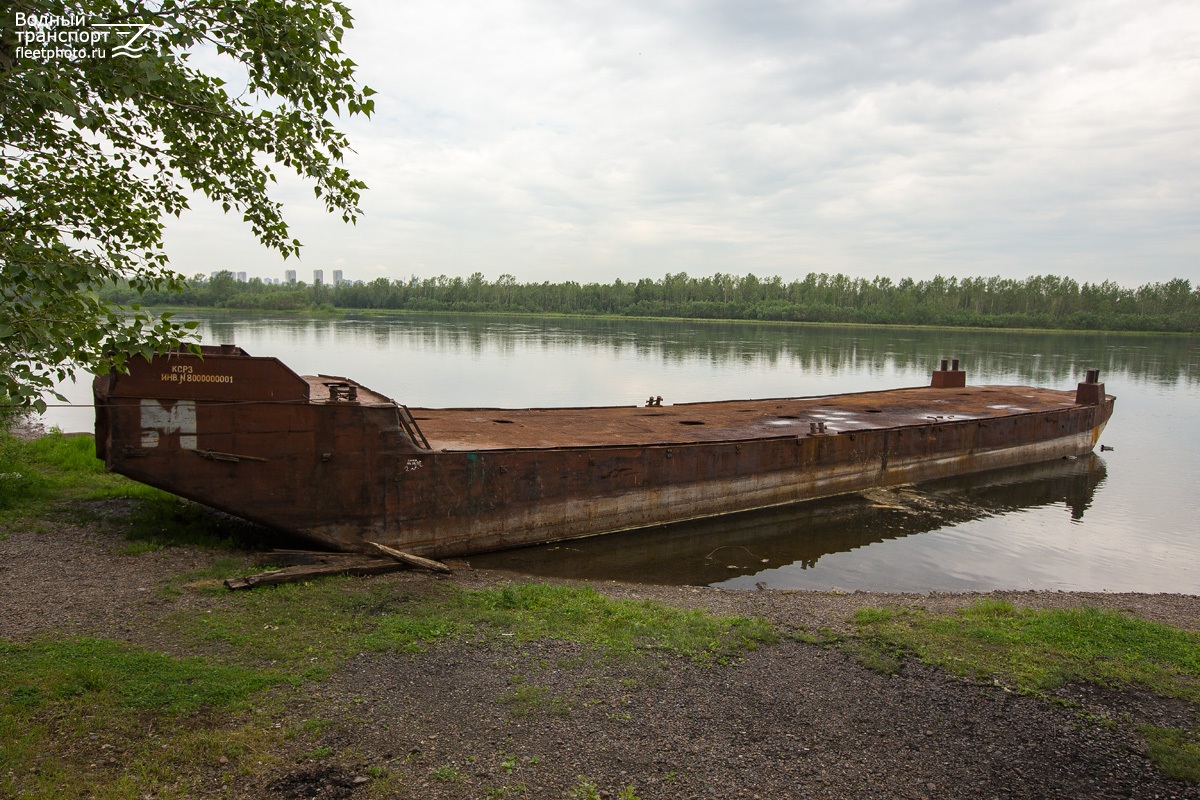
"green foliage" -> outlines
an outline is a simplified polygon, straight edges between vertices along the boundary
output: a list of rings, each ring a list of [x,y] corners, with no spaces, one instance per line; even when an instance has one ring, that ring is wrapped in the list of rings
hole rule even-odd
[[[861,610],[855,619],[863,638],[912,652],[922,659],[961,674],[976,677],[994,677],[1028,691],[1045,691],[1071,681],[1086,681],[1118,688],[1136,684],[1159,694],[1200,702],[1200,635],[1128,615],[1090,608],[1040,610],[1018,609],[1005,602],[982,601],[953,615],[933,615],[921,612],[895,612],[872,609]]]
[[[9,511],[23,505],[32,503],[47,495],[49,482],[39,473],[30,468],[26,455],[26,448],[24,442],[0,433],[0,512]]]
[[[185,287],[182,277],[170,270],[163,244],[164,217],[183,213],[194,191],[242,215],[260,242],[288,257],[299,250],[268,190],[279,166],[310,180],[327,209],[353,222],[363,184],[338,166],[348,142],[327,118],[334,113],[371,114],[371,90],[354,86],[352,62],[339,47],[351,19],[347,6],[335,0],[242,3],[229,0],[195,4],[184,0],[16,0],[0,19],[0,400],[45,409],[41,393],[82,365],[101,373],[122,368],[129,357],[165,352],[187,338],[191,326],[143,311],[135,299],[146,291],[176,293]],[[53,37],[99,30],[98,25],[140,25],[154,25],[140,54],[116,52],[126,33],[115,27],[101,51],[30,55],[22,46],[31,34]],[[198,53],[241,71],[238,88],[228,92],[224,81],[191,65]],[[131,289],[130,303],[115,304],[99,296],[98,287],[116,281]],[[30,20],[84,19],[86,23],[31,24]]]
[[[601,791],[598,784],[583,775],[577,776],[578,783],[572,790],[569,796],[573,800],[600,800],[604,797],[612,796],[611,793]],[[640,800],[633,786],[626,786],[616,793],[617,800]]]
[[[1200,291],[1185,278],[1128,289],[1109,281],[1093,285],[1051,275],[1023,279],[937,277],[926,281],[851,278],[847,276],[811,273],[803,279],[785,283],[778,275],[767,279],[723,274],[700,278],[681,273],[636,282],[592,283],[519,283],[509,274],[489,282],[478,272],[466,279],[443,276],[402,280],[377,279],[368,283],[333,286],[271,285],[256,279],[239,284],[227,272],[210,279],[195,275],[181,295],[149,291],[144,296],[144,302],[198,307],[290,310],[330,305],[344,309],[600,315],[840,323],[963,326],[987,328],[1023,328],[1150,331],[1200,331]],[[136,294],[122,285],[107,288],[104,295],[114,300],[132,300]]]

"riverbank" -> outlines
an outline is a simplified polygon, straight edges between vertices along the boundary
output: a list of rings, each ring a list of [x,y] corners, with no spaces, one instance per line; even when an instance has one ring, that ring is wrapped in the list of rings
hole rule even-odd
[[[779,327],[793,329],[857,329],[909,331],[954,331],[968,333],[978,333],[1118,335],[1124,337],[1169,337],[1185,339],[1197,337],[1197,330],[1156,330],[1019,326],[1014,327],[946,324],[928,323],[783,320],[775,319],[631,315],[609,313],[534,311],[427,309],[384,309],[324,306],[295,309],[250,308],[156,304],[145,307],[157,313],[167,312],[185,318],[191,313],[244,315],[270,317],[307,318],[322,320],[353,318],[376,318],[415,317],[419,318],[472,317],[524,320],[540,319],[607,322],[633,322],[684,323],[705,326],[730,325]]]
[[[75,658],[75,675],[10,689],[6,712],[19,714],[37,697],[36,750],[21,755],[19,732],[7,730],[4,785],[15,795],[55,796],[65,780],[96,797],[692,798],[727,797],[1200,797],[1200,786],[1165,777],[1151,757],[1151,730],[1198,731],[1198,704],[1133,687],[1070,683],[1046,692],[1027,692],[999,677],[965,679],[899,651],[884,665],[863,657],[862,609],[899,609],[951,615],[984,599],[1022,609],[1098,608],[1152,620],[1183,630],[1200,631],[1200,598],[1187,596],[1023,592],[980,595],[897,595],[759,591],[551,582],[565,608],[583,598],[596,617],[621,609],[627,628],[651,624],[646,610],[678,609],[769,623],[771,634],[753,626],[706,632],[708,653],[663,637],[624,648],[602,634],[573,635],[567,621],[531,632],[528,613],[539,614],[520,574],[475,570],[461,561],[449,580],[415,572],[234,594],[216,586],[216,577],[252,568],[250,554],[190,547],[129,548],[130,501],[115,499],[74,507],[69,516],[90,515],[92,522],[45,519],[29,526],[9,523],[0,542],[0,661],[20,661],[49,643]],[[204,669],[242,670],[220,677],[226,689],[257,676],[264,684],[234,703],[213,695],[189,707],[187,696],[139,707],[132,717],[109,695],[103,654],[78,660],[79,643],[99,641],[168,659],[155,668],[163,674],[190,663],[189,692],[205,693]],[[438,616],[460,598],[491,598],[488,622]],[[694,624],[688,617],[670,617],[671,630]],[[126,669],[122,685],[146,678]]]

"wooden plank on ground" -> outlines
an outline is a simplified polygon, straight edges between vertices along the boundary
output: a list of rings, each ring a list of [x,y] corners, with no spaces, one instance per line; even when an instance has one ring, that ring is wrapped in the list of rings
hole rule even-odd
[[[452,572],[451,568],[442,562],[418,556],[373,542],[366,543],[381,553],[393,559],[409,565],[441,573],[448,574]]]

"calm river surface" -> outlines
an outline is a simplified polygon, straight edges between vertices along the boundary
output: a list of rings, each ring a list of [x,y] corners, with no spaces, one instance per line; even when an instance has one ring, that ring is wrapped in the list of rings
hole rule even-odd
[[[1072,390],[1088,368],[1098,367],[1108,392],[1117,396],[1116,413],[1100,440],[1113,451],[1028,468],[691,524],[474,557],[471,563],[544,575],[719,586],[928,592],[1003,589],[1044,589],[1200,593],[1200,338],[1104,334],[981,332],[746,324],[424,315],[333,319],[210,313],[197,314],[204,343],[237,343],[254,355],[276,355],[299,373],[345,375],[412,407],[515,407],[640,404],[653,393],[667,402],[811,395],[924,385],[939,358],[960,358],[970,383],[1015,383]],[[68,431],[91,429],[91,408],[55,408],[45,420]],[[90,403],[90,387],[84,382],[62,388],[75,403]]]

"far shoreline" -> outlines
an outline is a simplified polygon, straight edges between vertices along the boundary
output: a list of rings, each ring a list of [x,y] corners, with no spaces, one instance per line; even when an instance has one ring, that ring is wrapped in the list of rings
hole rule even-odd
[[[1054,334],[1191,338],[1200,336],[1200,332],[1102,329],[931,325],[893,323],[835,322],[698,317],[638,316],[611,314],[572,314],[557,312],[474,311],[464,310],[435,310],[334,308],[282,309],[242,308],[226,308],[207,306],[145,305],[140,307],[158,313],[168,313],[178,316],[193,312],[263,316],[310,317],[316,319],[338,319],[359,316],[365,317],[440,316],[471,317],[493,317],[523,319],[552,319],[667,322],[677,323],[755,325],[794,328],[841,328],[882,330],[959,331],[979,333]]]

